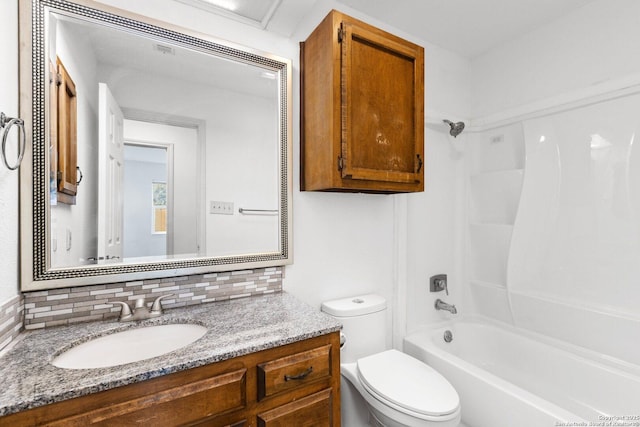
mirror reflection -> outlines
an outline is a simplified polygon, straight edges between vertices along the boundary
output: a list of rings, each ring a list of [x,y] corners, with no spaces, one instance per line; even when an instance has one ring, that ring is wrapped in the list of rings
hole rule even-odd
[[[280,82],[279,71],[251,63],[215,56],[183,44],[136,33],[53,9],[46,17],[49,112],[49,260],[52,268],[131,263],[277,252],[281,250],[281,153]]]

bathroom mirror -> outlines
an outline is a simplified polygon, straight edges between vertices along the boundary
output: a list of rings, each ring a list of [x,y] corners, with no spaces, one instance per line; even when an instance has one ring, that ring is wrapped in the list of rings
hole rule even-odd
[[[285,265],[291,262],[291,61],[242,47],[90,1],[32,0],[20,2],[20,109],[31,145],[21,168],[21,282],[23,291]]]

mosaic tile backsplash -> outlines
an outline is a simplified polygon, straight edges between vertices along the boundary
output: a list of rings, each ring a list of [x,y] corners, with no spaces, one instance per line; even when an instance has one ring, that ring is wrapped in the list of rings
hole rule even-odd
[[[65,288],[24,293],[24,329],[38,329],[47,327],[114,318],[120,314],[120,307],[111,305],[113,301],[121,301],[130,303],[139,298],[143,298],[150,304],[156,297],[172,292],[173,297],[163,299],[163,307],[168,309],[172,308],[270,293],[282,291],[283,267],[271,267],[258,269],[204,274],[118,283]]]
[[[1,350],[11,343],[18,335],[22,329],[23,325],[23,299],[22,295],[18,295],[0,306],[0,350]]]

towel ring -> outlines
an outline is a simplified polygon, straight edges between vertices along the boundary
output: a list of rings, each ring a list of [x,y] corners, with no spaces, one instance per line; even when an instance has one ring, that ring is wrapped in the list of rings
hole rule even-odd
[[[26,138],[23,119],[7,117],[4,113],[0,113],[0,129],[4,129],[2,138],[1,153],[2,159],[6,167],[11,170],[15,170],[19,167],[25,153],[26,145]],[[9,164],[6,157],[6,142],[10,130],[13,125],[16,125],[19,129],[19,133],[21,136],[18,155],[17,159],[14,165]]]

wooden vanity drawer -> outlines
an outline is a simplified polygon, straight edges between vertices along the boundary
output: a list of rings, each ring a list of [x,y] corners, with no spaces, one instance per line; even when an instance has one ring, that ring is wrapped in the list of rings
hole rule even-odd
[[[331,345],[327,345],[301,352],[300,352],[257,365],[258,381],[258,400],[286,390],[290,390],[321,378],[325,378],[330,375],[331,359]]]
[[[333,426],[332,413],[332,392],[329,388],[322,391],[289,403],[257,415],[258,427],[279,427],[302,426],[327,427]]]

